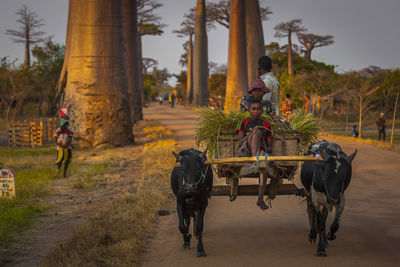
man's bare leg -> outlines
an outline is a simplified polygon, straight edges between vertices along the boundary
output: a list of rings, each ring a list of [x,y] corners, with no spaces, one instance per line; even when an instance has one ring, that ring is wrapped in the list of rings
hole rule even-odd
[[[265,203],[264,200],[264,194],[266,187],[267,177],[267,173],[264,169],[264,172],[260,175],[262,175],[262,179],[260,179],[259,192],[257,204],[262,210],[265,210],[269,208]]]

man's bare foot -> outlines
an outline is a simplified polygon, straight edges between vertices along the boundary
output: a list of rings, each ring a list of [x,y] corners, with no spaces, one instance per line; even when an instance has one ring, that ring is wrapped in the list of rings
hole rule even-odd
[[[257,206],[258,206],[263,210],[265,210],[269,208],[269,206],[265,204],[264,200],[263,199],[259,199],[257,202]]]

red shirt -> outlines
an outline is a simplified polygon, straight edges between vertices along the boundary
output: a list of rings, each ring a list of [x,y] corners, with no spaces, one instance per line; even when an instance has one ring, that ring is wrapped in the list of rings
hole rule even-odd
[[[270,123],[261,121],[257,121],[250,119],[246,119],[239,122],[236,128],[236,132],[243,132],[246,134],[252,131],[254,127],[259,126],[264,126],[265,130],[265,139],[268,139],[273,138],[271,127]]]

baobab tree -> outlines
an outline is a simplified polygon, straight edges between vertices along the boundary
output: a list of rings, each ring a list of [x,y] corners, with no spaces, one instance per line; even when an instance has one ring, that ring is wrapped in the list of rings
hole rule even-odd
[[[249,85],[253,79],[258,78],[258,64],[257,64],[259,57],[265,54],[264,43],[264,39],[262,25],[262,21],[266,21],[272,13],[269,7],[260,7],[259,0],[247,0],[245,8],[246,12],[246,23],[247,56],[248,76]],[[222,0],[216,3],[210,3],[207,8],[207,16],[210,20],[214,21],[228,29],[229,29],[231,4],[230,0]]]
[[[67,29],[65,58],[63,68],[58,84],[58,92],[62,93],[63,105],[70,105],[71,125],[74,131],[74,136],[80,146],[88,146],[95,147],[103,145],[110,145],[115,146],[127,144],[133,142],[132,126],[128,101],[125,40],[123,8],[123,0],[96,0],[90,1],[70,0]]]
[[[229,39],[228,58],[227,81],[225,104],[224,110],[226,112],[239,109],[241,97],[247,93],[248,87],[247,65],[246,46],[246,40],[242,37],[246,35],[245,12],[245,0],[232,0],[231,5],[230,18]]]
[[[185,100],[186,104],[191,104],[193,99],[193,38],[195,26],[195,10],[191,8],[190,13],[184,15],[184,20],[181,24],[181,29],[172,31],[179,37],[188,37],[187,46],[187,56],[186,60],[187,70],[187,80],[186,93]]]
[[[287,22],[283,22],[278,24],[274,28],[276,31],[274,36],[278,38],[283,38],[287,37],[288,39],[288,74],[291,75],[293,74],[292,52],[292,33],[298,33],[306,31],[306,30],[307,29],[302,26],[301,27],[302,21],[301,19],[294,19],[292,20]]]
[[[246,24],[247,58],[248,78],[249,86],[252,81],[258,77],[258,60],[261,56],[265,55],[264,40],[262,22],[260,10],[259,0],[246,0]],[[263,16],[264,20],[268,20],[268,15],[273,13],[267,8],[263,8]]]
[[[297,36],[299,41],[304,47],[305,48],[304,53],[304,57],[309,63],[311,60],[311,53],[314,48],[327,46],[332,44],[334,43],[333,36],[331,35],[327,35],[323,36],[310,33],[297,33]]]
[[[163,33],[162,29],[166,26],[161,23],[161,18],[153,12],[163,5],[157,1],[159,0],[137,0],[137,27],[138,25],[137,46],[138,51],[137,54],[137,70],[143,70],[142,55],[142,37],[146,35],[160,35]],[[138,85],[140,92],[141,99],[141,103],[145,102],[144,101],[143,75],[141,71],[137,71]],[[138,109],[140,110],[140,114],[136,113],[136,120],[143,120],[142,107],[141,105]]]
[[[172,31],[179,37],[188,37],[188,41],[184,45],[186,52],[186,59],[179,61],[183,65],[187,65],[187,79],[186,102],[187,104],[191,104],[193,97],[193,40],[196,18],[196,8],[191,8],[188,14],[184,14],[184,20],[181,24],[181,29]],[[213,22],[206,17],[206,31],[214,27]]]
[[[141,74],[141,69],[138,69],[139,66],[138,61],[138,42],[137,40],[138,36],[137,13],[137,0],[124,0],[124,14],[125,24],[126,46],[126,55],[127,77],[127,84],[129,100],[130,112],[130,117],[133,122],[143,119],[142,110],[142,99],[141,94],[140,83],[139,79]]]
[[[194,48],[194,56],[193,69],[194,73],[193,78],[193,99],[192,103],[196,106],[203,106],[208,104],[208,98],[209,94],[208,89],[208,44],[206,28],[206,4],[205,0],[197,0],[196,9],[195,35]]]
[[[37,19],[38,15],[34,12],[30,11],[26,5],[24,5],[19,9],[15,13],[18,17],[17,23],[21,24],[19,30],[12,30],[10,29],[6,30],[6,34],[11,36],[12,40],[17,43],[25,43],[25,51],[24,68],[27,69],[30,67],[30,46],[37,43],[41,42],[46,40],[42,37],[45,33],[37,29],[45,24],[42,23],[43,19]]]

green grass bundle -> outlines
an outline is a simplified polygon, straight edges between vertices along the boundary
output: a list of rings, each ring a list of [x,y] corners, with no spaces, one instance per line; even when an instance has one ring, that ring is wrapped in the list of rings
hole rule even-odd
[[[200,113],[201,121],[196,131],[196,141],[197,145],[203,145],[208,147],[210,155],[213,155],[216,149],[218,138],[225,132],[231,132],[235,130],[239,122],[244,119],[248,119],[250,116],[249,112],[235,111],[225,114],[223,109],[198,108],[200,109],[196,110]],[[295,130],[285,136],[288,136],[298,134],[300,137],[300,148],[303,152],[318,135],[319,125],[315,118],[312,114],[304,114],[301,112],[294,113],[292,121],[289,123],[279,118],[273,117],[269,115],[262,115],[262,120],[270,122],[273,134],[281,132],[283,130]]]

